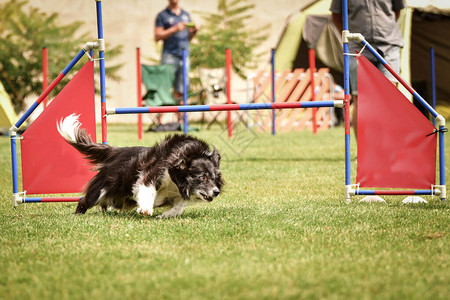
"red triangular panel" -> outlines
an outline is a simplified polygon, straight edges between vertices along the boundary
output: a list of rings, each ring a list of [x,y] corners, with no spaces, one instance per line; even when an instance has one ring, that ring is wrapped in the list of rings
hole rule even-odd
[[[358,92],[357,169],[356,181],[363,187],[428,189],[435,183],[436,169],[436,134],[426,137],[433,132],[434,127],[412,103],[374,66],[363,56],[357,58],[358,67],[357,71],[358,77]]]
[[[73,113],[80,115],[79,119],[86,131],[96,140],[95,117],[94,80],[94,68],[92,62],[88,62],[71,80],[34,122],[28,127],[22,136],[21,148],[23,183],[23,190],[28,194],[80,193],[84,186],[95,173],[90,168],[82,156],[61,137],[57,130],[57,123],[63,118]]]

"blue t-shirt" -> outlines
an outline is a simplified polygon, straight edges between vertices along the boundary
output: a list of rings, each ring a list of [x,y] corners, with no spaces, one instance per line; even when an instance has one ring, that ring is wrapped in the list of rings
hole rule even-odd
[[[167,53],[182,57],[182,48],[186,49],[189,54],[189,33],[187,27],[185,30],[177,32],[165,40],[164,41],[163,49],[163,53]],[[182,10],[179,16],[175,14],[169,9],[171,8],[167,8],[159,13],[156,19],[156,27],[163,27],[165,30],[180,22],[191,22],[190,15],[186,11]]]

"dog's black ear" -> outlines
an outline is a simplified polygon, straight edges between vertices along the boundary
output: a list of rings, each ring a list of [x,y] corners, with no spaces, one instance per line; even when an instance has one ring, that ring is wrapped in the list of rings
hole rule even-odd
[[[218,167],[220,166],[220,163],[221,157],[217,149],[214,147],[213,151],[211,152],[210,156],[215,165]]]

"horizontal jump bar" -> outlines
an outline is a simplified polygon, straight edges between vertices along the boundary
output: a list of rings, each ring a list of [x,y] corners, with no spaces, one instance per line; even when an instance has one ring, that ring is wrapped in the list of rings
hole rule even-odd
[[[439,191],[431,190],[356,190],[354,195],[435,195],[439,194]]]
[[[22,203],[31,203],[50,202],[77,202],[83,197],[47,197],[33,198],[29,197],[31,198],[24,198],[22,199]]]
[[[285,109],[302,108],[325,107],[343,107],[344,103],[341,99],[336,101],[310,101],[287,103],[288,102],[272,103],[258,103],[236,104],[210,105],[198,105],[176,106],[143,107],[125,108],[113,108],[107,109],[107,114],[110,115],[117,114],[162,113],[191,112],[216,111],[254,110],[271,109]]]

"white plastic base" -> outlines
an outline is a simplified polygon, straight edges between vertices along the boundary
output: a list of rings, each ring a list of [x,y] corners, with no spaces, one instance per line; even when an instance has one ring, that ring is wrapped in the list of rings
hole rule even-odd
[[[367,196],[365,197],[358,202],[362,203],[360,202],[371,203],[386,203],[386,201],[384,199],[379,196]]]
[[[20,195],[19,193],[16,193],[12,195],[12,197],[13,207],[16,208],[22,203],[23,203],[23,199]]]
[[[403,200],[402,203],[406,204],[410,204],[410,203],[414,204],[421,203],[427,203],[427,201],[423,198],[419,196],[409,196]]]

